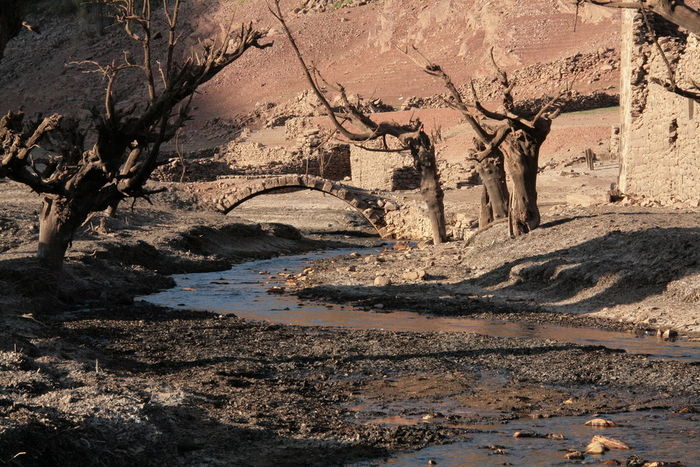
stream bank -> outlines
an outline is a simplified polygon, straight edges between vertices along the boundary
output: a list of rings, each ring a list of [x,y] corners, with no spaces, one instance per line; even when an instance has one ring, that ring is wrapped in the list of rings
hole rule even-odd
[[[291,326],[251,321],[217,313],[168,309],[133,301],[133,297],[173,284],[165,273],[213,270],[243,259],[252,246],[238,237],[228,259],[215,254],[223,247],[219,234],[231,218],[138,211],[127,222],[106,233],[87,232],[75,242],[65,267],[69,280],[59,295],[40,303],[41,289],[30,263],[31,239],[8,251],[0,266],[4,293],[0,361],[0,459],[16,465],[342,465],[484,436],[497,423],[510,434],[509,422],[537,424],[555,417],[631,414],[652,409],[670,421],[677,417],[695,424],[700,384],[700,366],[688,362],[659,360],[594,346],[582,346],[533,337],[491,337],[462,332],[412,332]],[[580,440],[535,439],[553,449],[582,448]],[[394,417],[419,418],[430,423],[406,424],[384,423]],[[690,454],[679,451],[674,458],[648,458],[693,464]],[[296,240],[275,237],[274,241],[291,253]],[[456,408],[448,419],[433,409],[440,405]],[[604,456],[625,459],[637,451]],[[53,313],[37,313],[54,302]],[[261,239],[259,228],[251,227],[255,238]],[[267,255],[283,253],[281,247]]]

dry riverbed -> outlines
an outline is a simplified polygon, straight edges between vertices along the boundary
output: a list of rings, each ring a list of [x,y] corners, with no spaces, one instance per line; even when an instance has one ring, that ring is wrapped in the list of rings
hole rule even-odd
[[[159,308],[133,298],[174,284],[166,274],[223,269],[244,260],[331,247],[341,243],[303,239],[296,230],[276,225],[262,226],[160,206],[128,212],[102,229],[97,221],[74,242],[60,289],[47,288],[30,255],[35,240],[34,213],[19,201],[5,203],[16,235],[8,237],[0,266],[1,303],[0,366],[0,461],[13,465],[341,465],[478,437],[500,424],[507,433],[512,420],[530,421],[535,434],[556,435],[537,428],[538,421],[561,416],[605,414],[612,419],[623,412],[646,410],[696,423],[700,386],[700,367],[695,363],[659,360],[608,349],[534,338],[501,338],[457,332],[406,332],[291,326],[244,320],[231,315]],[[443,290],[475,277],[483,288],[510,274],[495,258],[478,265],[470,261],[470,248],[482,249],[484,257],[496,255],[485,246],[546,256],[537,242],[550,243],[548,235],[568,225],[570,237],[576,235],[578,218],[548,227],[530,238],[513,241],[501,239],[496,227],[466,242],[436,248],[394,250],[370,261],[352,256],[317,264],[308,276],[308,293],[352,300],[379,300],[389,312],[392,306],[387,290],[402,306],[419,302],[415,294],[421,294],[424,311],[435,311],[425,303],[451,299],[463,311],[473,305],[488,314],[492,307],[513,317],[554,315],[527,305],[527,299],[496,301],[498,292],[474,302],[471,296]],[[620,228],[620,233],[592,230],[591,238],[613,239],[590,247],[599,252],[625,238],[624,250],[645,251],[633,237],[639,229]],[[672,230],[684,243],[696,240],[690,217],[661,213],[671,224],[659,230],[651,226],[641,232]],[[586,449],[580,442],[551,436],[543,441],[563,459],[567,449]],[[688,297],[669,285],[690,276],[674,270],[658,278],[681,304]],[[586,459],[626,459],[638,453],[634,444],[631,451],[613,451],[602,458],[589,454]],[[416,281],[398,277],[420,265],[428,275]],[[567,238],[575,258],[588,252],[575,238]],[[612,223],[604,212],[587,219],[587,225]],[[383,274],[395,283],[387,287],[374,286],[375,277]],[[676,452],[674,458],[648,460],[687,461],[692,453]],[[672,264],[693,268],[679,253]],[[648,221],[658,213],[635,216]],[[480,274],[459,276],[478,267]],[[657,253],[667,251],[654,242]],[[402,423],[402,418],[421,422]]]

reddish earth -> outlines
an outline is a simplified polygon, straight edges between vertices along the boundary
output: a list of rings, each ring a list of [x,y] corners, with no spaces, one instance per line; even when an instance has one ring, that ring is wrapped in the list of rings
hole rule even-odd
[[[571,7],[558,0],[505,0],[495,3],[482,0],[441,0],[432,2],[387,0],[353,8],[331,9],[324,13],[289,15],[289,21],[305,54],[330,80],[342,82],[352,92],[380,98],[395,106],[410,96],[429,96],[444,91],[441,84],[420,72],[410,60],[394,49],[393,45],[416,45],[424,54],[445,67],[458,84],[474,77],[487,77],[493,74],[486,56],[493,45],[498,60],[508,70],[555,61],[578,54],[618,48],[618,15],[599,8],[584,11],[574,32],[574,15]],[[87,39],[81,36],[79,22],[70,18],[48,18],[39,16],[31,19],[45,31],[40,37],[25,31],[8,46],[5,59],[0,64],[0,112],[23,107],[29,113],[59,111],[84,114],[97,100],[103,85],[97,76],[81,74],[72,62],[80,60],[108,60],[131,46],[116,28],[111,28],[103,38]],[[275,47],[251,51],[207,85],[195,101],[198,119],[192,128],[201,127],[206,120],[218,117],[230,118],[252,110],[257,102],[283,102],[307,88],[287,40],[280,32],[263,1],[225,2],[209,1],[192,8],[186,24],[190,32],[189,41],[206,37],[217,31],[214,25],[234,15],[237,21],[252,21],[259,28],[272,27],[270,35]],[[617,71],[589,70],[600,73],[598,79],[578,76],[575,88],[584,92],[617,87]],[[521,98],[556,92],[559,83],[534,81],[521,83],[519,90]],[[125,77],[125,92],[127,98],[136,77]],[[283,5],[290,9],[297,3],[286,0]]]

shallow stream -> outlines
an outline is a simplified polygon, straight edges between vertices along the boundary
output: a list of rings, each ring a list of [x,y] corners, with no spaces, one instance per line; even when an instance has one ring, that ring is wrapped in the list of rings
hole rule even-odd
[[[429,331],[470,332],[494,336],[543,338],[585,345],[599,345],[638,354],[646,354],[654,358],[673,359],[696,362],[700,361],[700,344],[682,340],[667,343],[654,337],[594,329],[459,318],[435,317],[407,311],[371,312],[350,305],[305,301],[289,295],[268,293],[269,288],[280,283],[280,273],[299,273],[310,261],[358,251],[366,254],[377,249],[354,250],[335,250],[249,262],[221,272],[175,275],[177,287],[143,298],[150,302],[168,307],[207,310],[224,314],[231,313],[243,318],[293,325],[324,326],[402,331]],[[586,426],[584,422],[592,417],[557,417],[535,420],[529,419],[513,420],[503,424],[452,426],[472,431],[469,441],[432,447],[383,459],[353,465],[366,467],[382,465],[403,466],[426,466],[431,460],[441,467],[508,465],[546,466],[571,464],[563,457],[568,448],[584,449],[594,434],[601,434],[623,440],[632,446],[632,451],[611,451],[602,456],[587,456],[585,463],[597,464],[602,461],[614,459],[624,462],[632,454],[651,460],[683,461],[685,466],[700,465],[700,425],[697,414],[678,415],[665,410],[613,414],[609,417],[621,426],[602,430]],[[402,407],[398,406],[394,410],[389,409],[384,417],[362,419],[357,422],[389,425],[408,425],[440,422],[411,416],[402,416]],[[542,438],[515,439],[512,434],[519,429],[543,434],[558,433],[566,436],[565,440]],[[425,400],[428,409],[439,409],[433,401]]]
[[[143,298],[150,302],[168,307],[210,311],[223,314],[232,313],[242,318],[294,325],[347,327],[357,329],[379,329],[397,331],[427,331],[468,332],[500,337],[520,337],[543,338],[584,345],[599,345],[636,354],[647,354],[653,357],[696,361],[700,361],[700,343],[681,340],[671,342],[661,340],[653,336],[641,336],[631,333],[606,331],[597,329],[511,322],[499,320],[484,320],[430,316],[408,311],[393,311],[389,313],[370,312],[348,305],[307,301],[303,301],[291,295],[267,293],[270,287],[279,283],[279,279],[269,279],[279,273],[299,273],[313,260],[357,252],[363,253],[376,252],[376,249],[332,250],[293,256],[285,256],[239,264],[227,271],[206,273],[174,275],[176,287]]]

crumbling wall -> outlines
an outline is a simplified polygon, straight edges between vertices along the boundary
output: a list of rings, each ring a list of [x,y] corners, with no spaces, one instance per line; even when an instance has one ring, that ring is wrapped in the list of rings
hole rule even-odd
[[[620,190],[627,195],[646,198],[648,202],[664,204],[680,203],[693,206],[700,206],[700,106],[687,99],[666,91],[663,87],[649,81],[653,77],[665,80],[667,76],[667,68],[661,55],[648,37],[641,17],[635,10],[624,11],[621,58],[621,101],[622,121],[620,133],[620,149],[621,165],[619,181]],[[685,34],[676,27],[659,18],[653,18],[660,45],[676,70],[676,81],[681,88],[692,88],[691,78],[700,82],[700,42],[696,36]]]
[[[352,185],[369,190],[407,190],[419,188],[420,183],[420,175],[415,169],[412,157],[407,152],[384,152],[372,151],[353,146],[350,150],[350,157]]]

